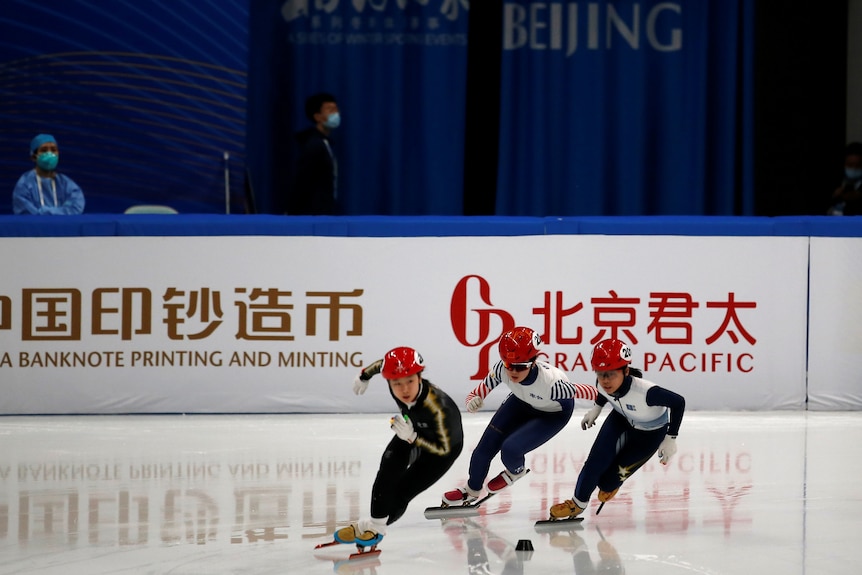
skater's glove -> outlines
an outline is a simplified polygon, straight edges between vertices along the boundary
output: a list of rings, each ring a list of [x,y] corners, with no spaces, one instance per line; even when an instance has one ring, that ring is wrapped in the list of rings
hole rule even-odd
[[[595,425],[595,423],[603,407],[595,404],[585,415],[582,420],[581,425],[582,429],[585,430]]]
[[[415,441],[417,434],[411,421],[405,416],[399,414],[390,419],[391,428],[399,438],[411,444]]]
[[[356,395],[360,395],[364,394],[367,389],[370,379],[362,379],[362,373],[360,373],[355,379],[353,383],[353,390]]]
[[[466,406],[467,411],[471,413],[477,412],[483,405],[483,397],[476,395],[467,401]]]
[[[670,459],[677,451],[676,436],[667,435],[660,445],[657,452],[660,459],[661,464],[666,465]]]

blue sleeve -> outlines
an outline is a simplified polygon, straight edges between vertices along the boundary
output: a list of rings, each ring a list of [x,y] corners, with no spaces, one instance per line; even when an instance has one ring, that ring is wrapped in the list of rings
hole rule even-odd
[[[57,174],[55,181],[57,188],[58,201],[60,205],[54,206],[52,197],[43,206],[39,199],[35,173],[31,170],[20,177],[13,191],[13,214],[51,215],[75,215],[83,213],[85,202],[82,190],[73,180],[61,174]]]
[[[27,177],[33,173],[29,171],[20,177],[13,190],[13,213],[17,215],[24,214],[40,214],[40,206],[34,202],[33,192],[35,184],[28,185],[30,178]]]
[[[61,205],[56,207],[53,213],[65,215],[77,215],[83,213],[85,205],[85,199],[81,188],[70,178],[60,175],[64,189],[64,200]]]
[[[669,425],[667,434],[673,436],[677,437],[685,409],[685,401],[684,397],[674,392],[658,386],[654,386],[648,390],[645,397],[648,405],[653,406],[665,406],[669,408]]]

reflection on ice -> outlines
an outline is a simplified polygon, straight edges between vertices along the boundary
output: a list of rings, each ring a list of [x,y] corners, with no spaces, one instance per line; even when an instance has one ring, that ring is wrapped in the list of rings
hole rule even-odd
[[[862,414],[714,414],[689,413],[676,457],[668,467],[650,461],[596,517],[597,500],[592,501],[581,524],[547,532],[534,530],[534,522],[546,518],[551,503],[569,497],[593,436],[573,426],[527,457],[531,475],[489,500],[478,517],[428,520],[422,515],[425,507],[439,505],[442,492],[464,480],[469,457],[463,457],[440,482],[414,501],[403,518],[390,527],[377,558],[345,561],[355,548],[343,545],[314,551],[314,545],[330,540],[336,527],[366,514],[381,447],[390,437],[381,415],[255,416],[6,417],[0,420],[0,482],[0,573],[61,573],[65,575],[127,572],[216,573],[338,573],[435,575],[451,571],[477,574],[586,573],[684,573],[725,574],[775,572],[790,574],[854,573],[862,555],[853,538],[862,504],[857,482],[862,464],[843,453],[840,446],[862,441]],[[466,454],[488,422],[484,413],[465,420]],[[526,539],[535,546],[532,554],[516,550],[517,542]]]

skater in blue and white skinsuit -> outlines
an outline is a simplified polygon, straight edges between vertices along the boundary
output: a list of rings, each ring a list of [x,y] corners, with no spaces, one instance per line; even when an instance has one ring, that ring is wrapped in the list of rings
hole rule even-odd
[[[531,328],[517,327],[503,334],[498,345],[501,360],[496,363],[484,379],[465,399],[468,412],[476,412],[483,405],[485,397],[494,389],[502,384],[509,388],[511,393],[493,416],[471,456],[467,485],[443,494],[443,505],[460,505],[471,504],[479,498],[493,458],[499,453],[505,469],[487,483],[487,493],[496,493],[526,475],[525,454],[544,444],[565,427],[571,417],[576,399],[594,401],[598,394],[594,387],[570,382],[564,372],[545,362],[537,359],[542,342],[540,336]]]
[[[585,510],[595,488],[599,489],[598,499],[603,503],[613,498],[624,481],[643,465],[657,452],[663,465],[677,452],[676,441],[685,408],[685,401],[682,396],[644,379],[640,370],[630,367],[632,352],[628,345],[618,339],[606,339],[596,344],[591,359],[591,365],[597,376],[598,396],[593,407],[582,420],[582,429],[586,430],[594,425],[604,405],[610,403],[613,409],[602,426],[578,478],[573,498],[551,506],[550,519],[555,520],[575,518]]]

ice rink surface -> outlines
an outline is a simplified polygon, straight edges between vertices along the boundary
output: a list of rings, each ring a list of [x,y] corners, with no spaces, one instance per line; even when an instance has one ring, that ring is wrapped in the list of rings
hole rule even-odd
[[[403,518],[389,528],[378,557],[344,562],[355,547],[337,546],[315,551],[315,544],[330,541],[333,530],[368,514],[371,487],[383,447],[390,438],[389,414],[0,417],[0,574],[303,574],[350,573],[369,575],[509,574],[514,575],[588,574],[737,575],[759,573],[790,575],[858,574],[862,568],[862,447],[862,413],[737,413],[687,412],[679,437],[679,452],[666,468],[653,461],[633,476],[597,516],[595,499],[581,524],[567,531],[537,532],[534,521],[547,518],[549,504],[571,497],[576,477],[599,427],[583,432],[578,425],[583,412],[577,411],[569,426],[552,441],[527,457],[532,473],[489,501],[483,514],[470,519],[426,520],[423,508],[439,505],[441,494],[465,481],[470,453],[492,414],[464,414],[466,444],[464,453],[445,477],[413,502]],[[530,540],[533,552],[515,551],[519,540]],[[491,466],[492,477],[501,469],[499,458]]]

